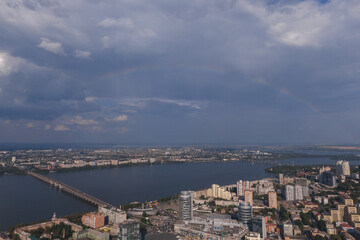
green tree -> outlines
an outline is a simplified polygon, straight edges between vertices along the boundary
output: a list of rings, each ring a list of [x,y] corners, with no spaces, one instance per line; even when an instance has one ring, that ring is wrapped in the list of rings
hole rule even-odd
[[[314,240],[324,240],[324,237],[320,236],[321,235],[316,235],[314,238]]]
[[[304,226],[301,220],[297,220],[293,223],[295,223],[295,225],[297,225],[303,233],[304,229]]]
[[[324,220],[320,220],[318,223],[318,229],[321,231],[326,231],[326,222]]]
[[[287,209],[283,206],[280,207],[279,216],[282,221],[286,221],[290,219],[290,213],[286,210]]]

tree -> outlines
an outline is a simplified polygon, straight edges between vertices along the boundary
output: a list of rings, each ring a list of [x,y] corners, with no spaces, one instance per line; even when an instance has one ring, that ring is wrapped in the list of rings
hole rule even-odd
[[[304,226],[301,220],[297,220],[293,223],[295,223],[295,225],[297,225],[303,233],[304,227]]]
[[[314,238],[314,240],[324,240],[324,237],[320,236],[321,235],[316,235]]]
[[[326,224],[324,220],[320,220],[318,223],[318,227],[320,231],[326,231]]]
[[[289,213],[284,206],[281,206],[280,209],[279,216],[282,221],[286,221],[290,219],[290,215]]]
[[[215,201],[209,201],[208,205],[209,203],[209,206],[216,206],[216,205]]]

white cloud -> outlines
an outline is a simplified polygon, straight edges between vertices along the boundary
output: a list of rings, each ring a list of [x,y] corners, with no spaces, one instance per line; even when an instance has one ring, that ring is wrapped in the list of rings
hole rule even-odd
[[[80,116],[75,116],[74,118],[70,120],[68,124],[86,125],[90,125],[99,124],[98,121],[97,121],[93,119],[84,119]]]
[[[4,52],[0,52],[0,76],[5,76],[17,71],[18,71],[20,65],[25,62],[23,59],[10,56],[10,55]]]
[[[94,102],[96,98],[95,97],[91,97],[89,96],[85,98],[85,101],[88,102]]]
[[[110,18],[106,18],[97,24],[100,26],[105,27],[121,27],[132,28],[135,26],[130,18],[120,18],[116,19]]]
[[[26,124],[26,127],[29,128],[33,128],[34,126],[35,125],[31,122],[30,122]]]
[[[85,59],[91,59],[91,53],[90,51],[86,51],[76,50],[75,53],[75,57]]]
[[[70,129],[64,125],[63,125],[59,124],[61,125],[56,125],[54,128],[55,131],[69,131]]]
[[[107,119],[105,120],[112,121],[120,122],[128,120],[128,116],[124,114],[122,115],[120,115],[116,117]]]
[[[39,43],[38,47],[50,52],[60,55],[65,56],[66,54],[63,48],[61,43],[59,42],[54,42],[50,40],[47,38],[42,37],[41,40],[40,45]]]
[[[20,70],[23,72],[27,72],[40,71],[46,70],[46,68],[45,67],[41,67],[30,62],[24,59],[19,57],[15,57],[6,52],[0,52],[0,76],[7,76]]]

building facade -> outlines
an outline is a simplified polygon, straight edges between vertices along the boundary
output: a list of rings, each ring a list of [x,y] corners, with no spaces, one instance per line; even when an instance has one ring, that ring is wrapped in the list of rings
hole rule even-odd
[[[109,223],[114,224],[118,224],[123,222],[127,219],[127,215],[125,212],[118,208],[112,208],[101,206],[98,207],[98,212],[102,213],[106,216]]]
[[[269,208],[273,208],[277,209],[278,208],[277,197],[277,193],[274,191],[268,193]]]
[[[244,195],[243,186],[243,182],[244,181],[240,180],[238,181],[237,182],[237,195],[239,196],[243,196]]]
[[[82,217],[82,224],[89,227],[96,229],[104,226],[105,224],[105,215],[102,213],[96,212],[92,212],[90,213],[84,214]]]
[[[119,228],[118,239],[121,240],[140,240],[140,226],[138,222],[134,220],[129,219],[124,222],[119,224]]]
[[[179,219],[184,220],[191,220],[193,216],[193,209],[192,196],[190,191],[181,191],[179,197]]]
[[[254,232],[260,233],[261,240],[266,238],[266,228],[265,217],[263,216],[257,216],[252,219],[252,223],[251,230]]]
[[[251,190],[245,190],[244,198],[245,202],[251,203],[250,204],[250,206],[253,206],[253,191]]]
[[[339,160],[338,162],[337,160],[336,167],[336,174],[338,177],[345,176],[349,176],[351,175],[349,162],[344,160]]]
[[[286,201],[293,201],[295,200],[294,191],[294,186],[290,185],[286,185],[285,188],[285,195]]]
[[[239,222],[243,223],[244,224],[250,224],[253,217],[253,211],[252,207],[249,202],[239,200],[238,218]]]

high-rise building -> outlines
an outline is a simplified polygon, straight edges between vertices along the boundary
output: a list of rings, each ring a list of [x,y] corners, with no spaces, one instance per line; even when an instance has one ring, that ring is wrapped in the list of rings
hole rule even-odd
[[[250,181],[244,181],[245,189],[246,190],[250,190]]]
[[[269,208],[273,208],[277,209],[277,193],[274,191],[268,193]]]
[[[192,200],[192,196],[190,191],[181,191],[179,197],[179,219],[184,220],[191,220],[193,216],[193,209],[192,204],[193,206]]]
[[[279,182],[281,185],[284,184],[284,176],[281,172],[279,175]]]
[[[140,227],[139,222],[136,221],[131,219],[129,219],[124,222],[119,224],[118,227],[119,227],[118,238],[120,240],[140,240]]]
[[[290,185],[286,185],[285,188],[285,193],[286,201],[293,201],[295,200],[294,191],[294,186]]]
[[[244,198],[245,202],[251,203],[250,204],[252,207],[253,205],[253,191],[251,190],[245,190],[245,196]]]
[[[251,230],[254,232],[260,233],[261,240],[266,238],[266,228],[265,217],[263,216],[255,216],[252,220]]]
[[[222,187],[221,187],[217,184],[212,184],[212,186],[211,188],[207,190],[207,195],[216,198],[220,198],[228,200],[231,200],[232,197],[231,192],[227,191],[226,188]]]
[[[295,185],[294,188],[294,199],[297,200],[303,200],[303,190],[302,186],[298,185]]]
[[[308,182],[310,182],[305,178],[296,178],[295,181],[295,185],[306,186],[307,187],[308,186]]]
[[[253,212],[252,207],[249,202],[241,201],[240,199],[239,204],[238,216],[239,222],[240,222],[244,224],[250,224],[253,217]]]
[[[13,165],[16,161],[16,158],[17,157],[13,156],[11,161]]]
[[[212,184],[211,188],[212,190],[212,196],[216,198],[218,197],[218,189],[221,187],[217,184]]]
[[[302,186],[302,189],[303,197],[308,197],[309,195],[309,187],[307,186]]]
[[[325,171],[321,173],[319,178],[320,182],[321,183],[327,185],[331,187],[335,187],[336,185],[336,178],[334,173]]]
[[[244,181],[240,180],[238,181],[237,182],[237,195],[239,196],[243,196],[244,195],[243,186],[243,182]]]
[[[92,212],[90,213],[84,214],[82,217],[82,224],[89,227],[96,229],[104,226],[105,224],[105,215],[101,213],[97,212]]]
[[[338,162],[337,160],[336,167],[336,175],[339,177],[343,176],[342,175],[346,176],[350,176],[351,174],[350,169],[349,162],[344,160],[339,160]]]

